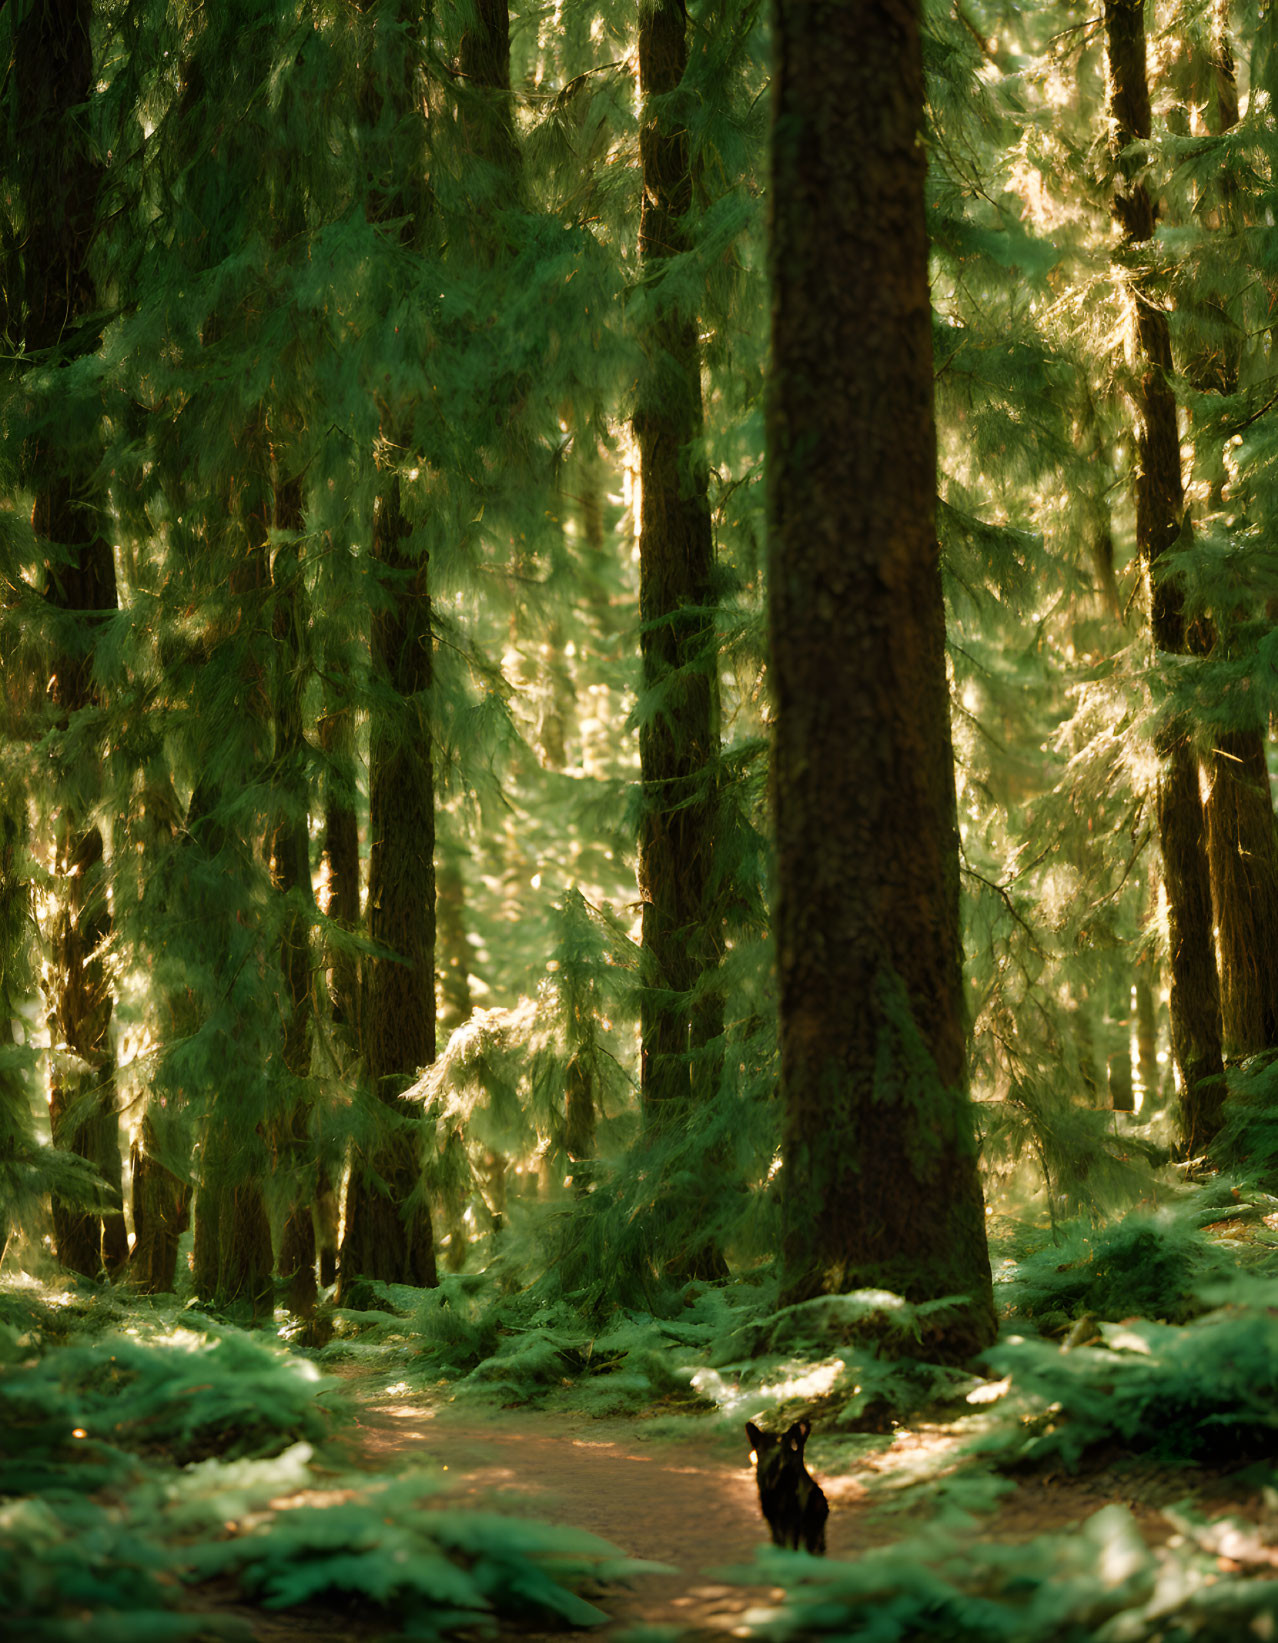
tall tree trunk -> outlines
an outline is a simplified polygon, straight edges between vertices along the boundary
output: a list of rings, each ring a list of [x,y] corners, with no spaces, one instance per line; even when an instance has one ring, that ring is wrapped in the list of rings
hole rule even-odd
[[[283,1161],[287,1188],[277,1264],[289,1309],[307,1318],[313,1314],[317,1295],[314,1202],[318,1190],[309,1095],[313,1007],[310,938],[313,907],[308,828],[309,798],[303,725],[303,629],[307,620],[298,544],[284,536],[276,545],[271,565],[276,669],[273,780],[279,798],[269,843],[272,884],[284,900],[278,959],[283,986],[284,1036],[280,1059],[285,1085],[274,1145]],[[275,484],[274,511],[277,529],[299,535],[304,526],[300,479],[292,478]]]
[[[1207,843],[1219,954],[1223,1042],[1227,1053],[1243,1056],[1278,1047],[1278,844],[1266,762],[1266,723],[1259,714],[1249,722],[1217,734],[1208,759],[1210,783],[1206,805]],[[1233,53],[1229,37],[1229,0],[1213,0],[1211,15],[1209,127],[1221,135],[1237,123],[1239,108]],[[1238,392],[1242,332],[1230,333],[1228,315],[1216,313],[1225,339],[1190,369],[1197,387],[1228,396]],[[1239,226],[1236,205],[1225,178],[1216,201],[1219,234],[1235,234]],[[1225,464],[1223,447],[1217,445],[1212,454],[1210,507],[1214,512],[1224,507]],[[1237,612],[1224,610],[1215,613],[1216,652],[1228,656]],[[1240,708],[1246,699],[1234,696]]]
[[[462,33],[458,62],[466,143],[472,156],[486,163],[486,168],[470,173],[471,196],[485,203],[489,211],[513,204],[509,190],[520,169],[520,155],[515,134],[511,101],[510,60],[510,24],[508,0],[474,0],[471,21]],[[489,233],[491,228],[477,211],[475,229],[477,234]]]
[[[271,1231],[263,1189],[268,1160],[259,1117],[264,1106],[257,1056],[266,1053],[261,1033],[251,1033],[246,1044],[238,1035],[257,1023],[244,1023],[225,1004],[243,971],[260,963],[256,932],[247,929],[241,889],[248,867],[245,841],[231,837],[215,812],[220,796],[209,783],[200,783],[190,799],[182,848],[189,859],[182,886],[193,918],[203,920],[213,958],[204,997],[191,1000],[191,1033],[206,1040],[200,1064],[220,1069],[215,1085],[199,1091],[203,1106],[198,1182],[194,1197],[193,1279],[197,1299],[218,1306],[247,1306],[255,1319],[269,1314],[273,1306]]]
[[[1272,805],[1263,731],[1254,728],[1216,734],[1211,755],[1211,787],[1206,808],[1212,891],[1220,953],[1221,1006],[1224,1044],[1232,1055],[1243,1056],[1278,1047],[1278,842]]]
[[[27,230],[23,251],[26,348],[35,356],[54,349],[98,303],[88,263],[101,170],[76,115],[93,95],[92,5],[86,0],[53,0],[27,9],[14,27],[13,68],[17,97],[17,127],[23,135]],[[114,996],[101,952],[111,933],[101,833],[88,817],[93,797],[79,769],[61,772],[55,877],[58,912],[53,933],[49,1020],[53,1066],[50,1112],[54,1143],[93,1160],[114,1194],[121,1194],[121,1163],[110,1025]],[[48,603],[66,614],[59,625],[49,693],[60,729],[100,700],[93,676],[96,635],[104,614],[118,608],[112,548],[99,529],[97,504],[83,457],[75,472],[53,440],[45,436],[28,452],[36,493],[31,526],[46,549]],[[104,1217],[71,1207],[54,1197],[53,1212],[55,1245],[62,1264],[89,1276],[124,1265],[129,1255],[122,1208]]]
[[[960,1360],[993,1341],[995,1325],[974,1130],[966,1083],[957,825],[935,507],[936,471],[919,4],[913,0],[846,6],[776,0],[774,38],[772,383],[768,409],[771,646],[776,696],[777,956],[780,996],[784,1296],[791,1300],[863,1286],[888,1288],[918,1302],[955,1294],[966,1299],[927,1325],[924,1356]]]
[[[352,1148],[340,1261],[339,1298],[345,1306],[362,1302],[361,1278],[433,1287],[437,1282],[434,1235],[422,1180],[420,1115],[401,1100],[401,1093],[436,1055],[435,947],[436,927],[434,767],[428,708],[433,669],[427,554],[411,551],[398,474],[387,472],[374,504],[372,554],[383,569],[382,602],[372,613],[371,653],[374,680],[387,692],[387,702],[371,715],[368,935],[396,956],[392,959],[369,958],[364,962],[360,1033],[364,1068],[383,1109],[382,1131],[370,1145]],[[373,187],[365,205],[370,221],[401,219],[400,241],[408,248],[424,233],[430,207],[424,177],[412,171],[413,147],[398,139],[384,158],[390,187]],[[397,133],[417,106],[411,43],[421,23],[421,0],[400,0],[397,11],[405,53],[395,79],[368,79],[361,87],[359,113],[367,132],[379,133],[388,106]],[[396,420],[407,418],[407,406],[388,409],[383,429],[393,450],[403,450],[409,441]],[[359,0],[361,12],[372,10],[371,0]]]
[[[343,703],[330,699],[320,723],[320,744],[325,757],[323,855],[327,877],[326,917],[342,931],[354,933],[360,925],[360,867],[353,712]],[[318,1249],[320,1283],[328,1288],[336,1280],[340,1216],[340,1180],[343,1166],[340,1151],[322,1151],[317,1162],[318,1180],[315,1210],[315,1235]],[[331,1022],[340,1031],[348,1062],[359,1044],[360,970],[355,953],[338,941],[329,941],[326,954]]]
[[[29,1080],[35,1057],[23,1068],[16,1054],[17,1040],[13,1024],[34,990],[32,955],[33,898],[29,870],[28,808],[20,793],[0,787],[0,1172],[12,1169],[20,1156],[29,1155],[35,1148],[33,1109]],[[10,1218],[12,1205],[0,1200],[0,1262],[13,1229]],[[3,719],[8,722],[13,703],[3,702]]]
[[[698,316],[678,308],[659,286],[668,262],[687,248],[686,218],[693,204],[687,134],[667,102],[682,80],[688,59],[685,0],[641,0],[639,33],[640,139],[643,196],[639,242],[642,276],[651,289],[651,309],[641,339],[644,361],[633,421],[641,458],[640,615],[644,690],[654,705],[640,723],[640,757],[643,800],[639,837],[639,881],[646,974],[641,1017],[641,1092],[646,1122],[659,1127],[686,1112],[690,1097],[712,1094],[717,1084],[717,1062],[703,1051],[722,1032],[721,1003],[711,978],[721,956],[721,939],[711,892],[719,742],[713,536],[707,494]],[[690,1057],[696,1058],[696,1078],[690,1081]]]
[[[421,1119],[399,1099],[419,1069],[432,1063],[436,1053],[435,952],[434,777],[427,705],[432,681],[432,646],[426,557],[409,553],[397,477],[377,500],[373,554],[389,573],[385,603],[373,616],[373,670],[396,701],[374,715],[370,761],[370,831],[369,936],[395,957],[367,959],[362,1042],[366,1071],[388,1116],[384,1132],[372,1154],[353,1156],[340,1261],[343,1304],[352,1302],[352,1285],[359,1277],[432,1287],[437,1281],[433,1231],[421,1187]]]
[[[1140,248],[1153,237],[1156,212],[1141,174],[1143,161],[1138,144],[1151,136],[1143,0],[1106,0],[1104,11],[1112,150],[1115,168],[1113,215],[1121,237],[1119,257],[1132,265],[1126,276],[1134,310],[1140,377],[1134,389],[1138,469],[1136,483],[1137,546],[1150,580],[1150,617],[1154,650],[1173,656],[1187,653],[1182,589],[1175,580],[1157,575],[1158,560],[1191,532],[1183,495],[1177,410],[1170,382],[1172,361],[1168,320],[1139,264]],[[1189,1154],[1200,1150],[1219,1129],[1224,1095],[1219,986],[1213,932],[1212,902],[1197,761],[1186,716],[1172,718],[1160,734],[1157,809],[1169,919],[1172,1041],[1181,1082],[1183,1143]]]
[[[195,1203],[194,1274],[197,1298],[216,1305],[249,1306],[255,1319],[270,1314],[274,1303],[272,1237],[264,1187],[268,1174],[269,1063],[280,1049],[276,1015],[258,987],[244,997],[247,973],[266,974],[259,910],[251,901],[259,839],[244,837],[242,822],[233,835],[217,814],[228,796],[203,779],[192,794],[187,827],[192,849],[204,857],[191,870],[207,909],[210,945],[216,954],[199,1030],[209,1038],[209,1064],[219,1067],[219,1076],[205,1094],[206,1108]],[[246,786],[266,765],[272,730],[266,709],[271,699],[265,605],[270,579],[267,547],[274,503],[265,430],[259,409],[239,438],[244,461],[226,500],[229,642],[238,646],[239,715],[221,730],[240,756],[226,787]],[[210,886],[219,877],[225,889],[211,906]]]

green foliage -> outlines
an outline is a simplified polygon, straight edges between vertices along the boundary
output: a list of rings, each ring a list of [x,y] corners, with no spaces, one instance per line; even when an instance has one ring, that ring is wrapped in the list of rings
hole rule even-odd
[[[114,1333],[50,1348],[33,1363],[10,1364],[0,1382],[0,1407],[8,1437],[0,1471],[0,1491],[47,1488],[56,1480],[91,1492],[103,1481],[133,1471],[131,1456],[158,1456],[181,1464],[209,1455],[270,1455],[303,1436],[317,1441],[326,1430],[325,1404],[333,1402],[333,1389],[310,1364],[234,1330],[218,1330],[192,1314],[200,1328],[182,1327],[141,1340]]]
[[[478,1625],[487,1626],[496,1616],[542,1616],[576,1626],[595,1625],[608,1617],[573,1591],[574,1585],[644,1569],[603,1541],[582,1532],[490,1514],[427,1504],[440,1487],[438,1478],[409,1476],[366,1490],[364,1498],[317,1507],[300,1506],[230,1540],[197,1547],[190,1562],[195,1580],[234,1571],[246,1590],[274,1610],[341,1596],[359,1600],[362,1606],[395,1616],[408,1637],[433,1638]]]
[[[777,1641],[828,1635],[884,1643],[935,1637],[954,1643],[1150,1643],[1172,1638],[1208,1643],[1231,1643],[1251,1630],[1263,1637],[1278,1611],[1278,1582],[1261,1576],[1222,1575],[1208,1535],[1184,1549],[1174,1545],[1152,1549],[1143,1542],[1136,1519],[1127,1508],[1113,1504],[1089,1517],[1078,1532],[1044,1536],[1018,1544],[994,1544],[943,1529],[885,1548],[870,1548],[848,1563],[768,1550],[752,1568],[733,1571],[734,1578],[787,1586],[784,1602],[753,1616],[750,1635]]]
[[[173,1551],[136,1527],[125,1505],[102,1506],[86,1499],[51,1496],[0,1501],[0,1537],[7,1551],[0,1569],[0,1601],[15,1634],[36,1643],[175,1643],[212,1636],[233,1643],[249,1643],[254,1634],[247,1622],[239,1618],[174,1612]]]
[[[1023,1318],[1048,1325],[1089,1315],[1116,1322],[1136,1313],[1144,1319],[1183,1322],[1201,1310],[1200,1291],[1205,1283],[1223,1278],[1233,1267],[1231,1257],[1197,1228],[1204,1210],[1195,1198],[1159,1212],[1133,1211],[1112,1224],[1099,1226],[1075,1224],[1058,1228],[1056,1238],[1022,1259],[1000,1285],[999,1296],[1013,1325]]]
[[[1271,1193],[1278,1184],[1278,1108],[1274,1102],[1278,1090],[1278,1062],[1268,1056],[1259,1056],[1231,1073],[1229,1100],[1226,1107],[1223,1128],[1211,1147],[1213,1157],[1241,1179]]]
[[[1219,1283],[1202,1291],[1212,1310],[1180,1327],[1141,1319],[1098,1325],[1103,1346],[1082,1346],[1066,1352],[1037,1340],[1007,1339],[988,1352],[985,1360],[994,1373],[1011,1376],[1013,1406],[1027,1423],[1023,1432],[996,1434],[987,1445],[1006,1456],[1035,1461],[1056,1454],[1071,1468],[1093,1447],[1112,1443],[1167,1463],[1235,1464],[1274,1453],[1278,1438],[1274,1411],[1278,1385],[1278,1325],[1273,1312],[1274,1280],[1260,1277]]]
[[[411,1473],[389,1480],[338,1470],[322,1451],[348,1407],[310,1362],[233,1329],[175,1327],[160,1315],[137,1313],[128,1333],[94,1331],[92,1309],[69,1331],[63,1318],[14,1297],[10,1316],[29,1325],[21,1337],[10,1327],[0,1388],[0,1417],[7,1435],[0,1467],[0,1532],[10,1555],[0,1567],[0,1599],[21,1636],[56,1643],[105,1638],[248,1637],[245,1622],[176,1611],[179,1581],[195,1589],[183,1606],[198,1609],[200,1583],[231,1576],[244,1595],[274,1609],[348,1600],[401,1625],[404,1635],[433,1638],[534,1614],[572,1626],[594,1625],[607,1617],[578,1590],[645,1569],[592,1535],[445,1503],[442,1474]]]

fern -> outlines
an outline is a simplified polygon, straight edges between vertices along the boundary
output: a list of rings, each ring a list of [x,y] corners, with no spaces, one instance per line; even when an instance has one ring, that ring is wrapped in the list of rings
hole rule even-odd
[[[751,1615],[750,1634],[777,1643],[826,1635],[869,1643],[914,1643],[927,1637],[954,1643],[1160,1643],[1164,1640],[1231,1643],[1248,1634],[1267,1636],[1278,1611],[1278,1580],[1222,1574],[1218,1555],[1203,1544],[1146,1546],[1131,1511],[1113,1504],[1089,1517],[1078,1532],[1043,1536],[1020,1545],[999,1545],[940,1529],[885,1548],[870,1548],[850,1563],[768,1550],[752,1568],[729,1571],[733,1579],[787,1586],[782,1603]]]

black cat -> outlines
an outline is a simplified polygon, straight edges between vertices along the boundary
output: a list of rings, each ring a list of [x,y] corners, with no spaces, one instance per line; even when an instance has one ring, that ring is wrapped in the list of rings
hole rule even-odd
[[[798,1550],[801,1541],[810,1554],[825,1554],[825,1526],[829,1511],[825,1495],[805,1467],[803,1454],[811,1423],[805,1420],[792,1425],[782,1437],[762,1431],[751,1422],[746,1425],[756,1467],[761,1508],[770,1528],[773,1543]]]

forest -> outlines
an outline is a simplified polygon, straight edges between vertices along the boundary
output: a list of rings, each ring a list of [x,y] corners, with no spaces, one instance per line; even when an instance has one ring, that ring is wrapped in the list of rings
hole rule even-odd
[[[0,1631],[24,1643],[565,1636],[591,1627],[632,1643],[715,1637],[988,1643],[1234,1643],[1278,1628],[1278,548],[1278,6],[1233,0],[0,0]]]

